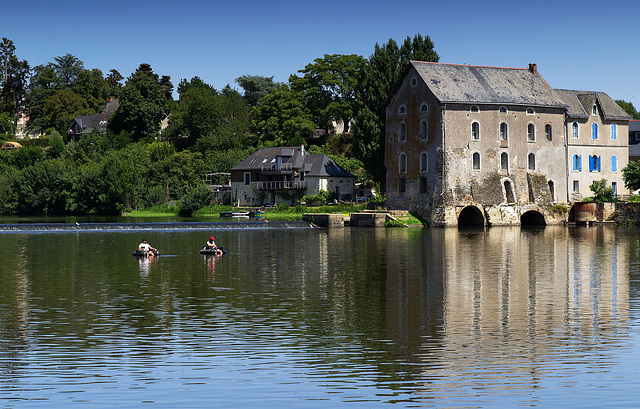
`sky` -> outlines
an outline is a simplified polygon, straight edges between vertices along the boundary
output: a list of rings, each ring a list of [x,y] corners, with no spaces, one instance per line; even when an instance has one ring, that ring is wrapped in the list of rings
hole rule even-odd
[[[290,76],[326,54],[357,54],[367,58],[373,53],[376,43],[381,45],[392,39],[399,43],[417,34],[431,37],[441,61],[447,63],[525,68],[532,62],[537,64],[539,72],[553,88],[604,92],[613,98],[631,102],[640,110],[640,84],[637,73],[640,67],[640,1],[634,0],[554,0],[518,1],[448,0],[363,1],[245,0],[240,2],[190,0],[166,1],[112,0],[108,2],[32,0],[28,2],[3,1],[0,35],[13,41],[18,59],[29,61],[31,67],[52,62],[54,58],[69,53],[80,59],[88,69],[99,68],[106,76],[113,67],[126,78],[142,63],[149,63],[156,74],[170,76],[174,85],[197,76],[218,90],[228,85],[243,92],[234,80],[243,75],[273,76],[275,81],[286,82]]]

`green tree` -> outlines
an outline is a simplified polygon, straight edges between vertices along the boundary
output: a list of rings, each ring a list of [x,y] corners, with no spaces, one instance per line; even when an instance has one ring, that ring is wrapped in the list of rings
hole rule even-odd
[[[612,202],[614,198],[614,193],[615,193],[613,188],[609,186],[606,179],[601,179],[601,180],[593,182],[590,186],[591,191],[594,193],[594,200],[597,202]]]
[[[273,92],[262,97],[258,105],[251,110],[252,128],[258,137],[259,144],[269,146],[294,146],[302,144],[315,131],[315,124],[310,113],[302,101],[303,97],[301,93],[291,90],[287,85],[281,85]]]
[[[88,70],[84,69],[78,74],[73,89],[77,94],[86,100],[92,112],[92,114],[102,112],[104,108],[110,93],[110,89],[106,79],[104,78],[101,70],[97,69]]]
[[[315,59],[314,63],[306,65],[305,69],[297,71],[304,76],[291,75],[289,79],[292,89],[299,91],[303,94],[305,103],[314,117],[317,121],[318,128],[324,129],[327,133],[331,128],[333,119],[342,119],[346,127],[345,132],[348,131],[349,120],[354,116],[356,105],[356,88],[361,79],[366,60],[358,55],[325,55],[324,57]]]
[[[54,57],[55,62],[51,65],[55,69],[56,73],[61,80],[63,85],[70,88],[73,85],[80,74],[84,69],[84,63],[80,59],[68,53],[63,56]]]
[[[130,133],[135,141],[144,138],[155,138],[159,133],[161,122],[166,114],[165,106],[167,102],[166,94],[159,81],[158,75],[153,72],[148,64],[141,64],[137,70],[130,76],[121,91],[119,100],[120,105],[109,121],[108,128],[117,134],[124,131]]]
[[[16,48],[12,40],[3,37],[0,46],[0,64],[2,68],[0,80],[3,87],[6,82],[8,75],[10,59],[15,56],[15,52]]]
[[[29,110],[29,120],[27,128],[31,132],[38,134],[44,132],[49,126],[45,117],[44,107],[46,100],[52,97],[55,92],[61,88],[61,80],[57,75],[54,68],[50,64],[45,66],[41,65],[34,67],[30,82],[30,96],[27,102],[27,106]]]
[[[392,38],[381,46],[377,44],[365,67],[362,79],[358,85],[357,99],[359,103],[355,122],[354,137],[354,153],[363,163],[365,168],[380,185],[384,187],[386,172],[384,164],[385,109],[383,104],[389,93],[404,71],[411,60],[436,62],[440,59],[434,48],[434,44],[428,36],[417,34],[413,38],[407,37],[400,47]]]
[[[124,78],[117,69],[112,69],[109,71],[109,75],[107,75],[106,79],[109,89],[109,96],[114,96],[112,97],[118,98],[122,87],[122,81]]]
[[[632,118],[636,120],[640,119],[640,114],[636,109],[632,103],[622,100],[616,100],[615,102],[627,112]]]
[[[269,77],[248,75],[244,75],[236,78],[235,82],[243,88],[244,92],[243,97],[247,104],[252,107],[257,105],[260,98],[274,91],[281,84],[273,81],[273,76]]]
[[[27,89],[27,84],[30,73],[30,68],[27,60],[18,60],[15,56],[9,57],[9,63],[7,69],[7,73],[4,79],[4,85],[0,94],[2,104],[0,110],[4,112],[12,112],[13,116],[13,136],[17,131],[17,123],[19,118],[25,107],[25,101]]]
[[[74,118],[81,115],[90,115],[94,113],[92,109],[84,98],[72,91],[67,89],[63,89],[58,91],[45,101],[44,108],[44,118],[49,126],[54,128],[61,134],[66,135],[66,132]]]
[[[66,211],[67,199],[70,193],[70,184],[67,178],[66,166],[61,161],[43,161],[35,164],[24,169],[16,179],[14,183],[14,189],[17,193],[18,201],[17,205],[21,213],[27,214],[44,215],[62,214]]]
[[[630,161],[622,170],[622,177],[626,187],[630,190],[633,191],[640,189],[640,161]]]

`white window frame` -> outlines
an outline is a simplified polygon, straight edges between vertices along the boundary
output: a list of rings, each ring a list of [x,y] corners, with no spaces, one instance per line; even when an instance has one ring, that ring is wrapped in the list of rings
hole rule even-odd
[[[479,141],[480,139],[480,123],[477,121],[473,121],[471,124],[471,140],[474,141]],[[477,129],[474,133],[474,125],[476,125]]]
[[[610,139],[613,140],[617,140],[617,124],[613,123],[610,126]]]
[[[405,153],[403,152],[402,151],[399,155],[399,165],[398,169],[400,174],[406,174],[407,172],[407,158]]]
[[[471,105],[470,109],[470,113],[478,113],[480,112],[479,107],[478,105]]]
[[[401,142],[405,142],[406,140],[406,125],[404,121],[403,120],[400,124],[398,134],[398,140]]]
[[[472,167],[471,165],[472,171],[480,171],[481,169],[481,156],[479,152],[475,151],[476,152],[473,152],[471,157]],[[475,164],[475,158],[477,154],[478,160],[478,166],[476,169]]]
[[[547,141],[551,141],[553,140],[552,131],[552,125],[550,124],[545,124],[545,138]]]
[[[574,121],[572,124],[572,139],[579,139],[579,125],[578,123]]]
[[[536,129],[534,124],[530,122],[527,125],[527,142],[535,142],[536,140]]]
[[[535,115],[535,110],[532,108],[530,107],[526,109],[526,115]]]
[[[398,114],[401,115],[405,115],[407,114],[407,110],[406,105],[402,104],[404,105],[400,105],[398,109]]]

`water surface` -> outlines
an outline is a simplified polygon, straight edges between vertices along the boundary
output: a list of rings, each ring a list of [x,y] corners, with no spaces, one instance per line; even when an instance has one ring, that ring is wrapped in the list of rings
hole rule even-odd
[[[21,408],[64,407],[264,408],[393,407],[636,407],[640,396],[639,363],[640,240],[636,228],[606,226],[585,228],[548,227],[540,231],[503,227],[486,230],[349,228],[315,229],[292,227],[202,230],[166,229],[111,231],[29,231],[0,233],[0,406]],[[197,252],[211,233],[230,253],[222,258],[204,257]],[[144,237],[163,254],[153,261],[135,259],[130,253]]]

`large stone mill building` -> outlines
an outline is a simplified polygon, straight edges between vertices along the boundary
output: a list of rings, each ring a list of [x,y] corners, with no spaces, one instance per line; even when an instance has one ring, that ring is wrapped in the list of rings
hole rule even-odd
[[[603,179],[620,194],[626,194],[621,171],[628,162],[628,122],[630,118],[607,94],[600,92],[558,90],[551,88],[539,73],[535,63],[524,69],[447,64],[412,61],[388,97],[386,103],[386,149],[385,153],[387,202],[390,207],[415,210],[430,221],[431,225],[538,224],[560,222],[565,217],[554,204],[568,206],[593,194],[588,187],[595,181]]]

